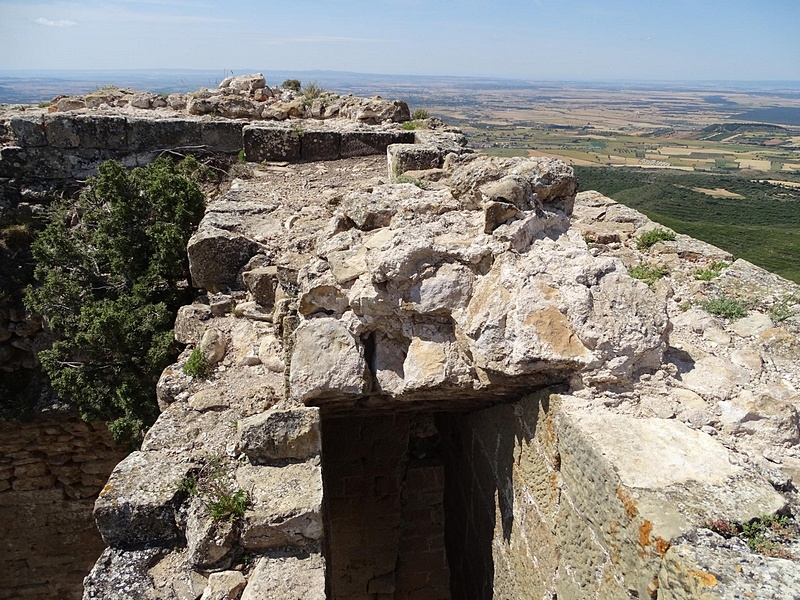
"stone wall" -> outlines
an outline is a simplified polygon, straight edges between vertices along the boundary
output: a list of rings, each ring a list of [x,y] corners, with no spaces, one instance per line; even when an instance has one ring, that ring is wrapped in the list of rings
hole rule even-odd
[[[378,417],[323,419],[323,467],[326,503],[325,518],[327,525],[328,597],[332,600],[444,600],[450,598],[450,576],[444,544],[443,471],[437,448],[438,435],[433,427],[431,415],[412,416],[402,414]]]
[[[36,180],[57,180],[84,179],[94,174],[98,165],[105,160],[115,159],[130,167],[146,165],[163,152],[173,151],[185,154],[236,154],[244,150],[248,161],[279,161],[324,160],[385,153],[389,145],[415,143],[415,132],[401,129],[398,125],[370,126],[353,123],[311,122],[283,123],[251,125],[249,121],[190,117],[157,119],[131,116],[57,113],[53,114],[9,117],[0,122],[0,177]]]
[[[73,416],[40,417],[32,423],[0,423],[0,539],[2,543],[2,556],[0,560],[0,599],[76,599],[81,597],[83,580],[105,546],[96,528],[92,514],[95,499],[114,467],[127,452],[114,446],[105,425],[84,422]]]

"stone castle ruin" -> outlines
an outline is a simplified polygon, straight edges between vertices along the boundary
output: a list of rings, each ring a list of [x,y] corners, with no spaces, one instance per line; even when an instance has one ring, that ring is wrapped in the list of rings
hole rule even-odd
[[[140,448],[117,463],[94,504],[94,517],[106,548],[84,582],[83,599],[329,600],[796,598],[800,593],[799,543],[789,540],[776,552],[755,551],[739,536],[725,535],[719,523],[743,523],[796,511],[800,432],[800,327],[798,286],[685,235],[644,247],[636,240],[659,225],[596,192],[580,192],[571,168],[556,159],[491,158],[471,152],[463,135],[434,121],[416,131],[400,127],[410,116],[404,103],[328,96],[307,103],[248,76],[187,98],[131,98],[109,92],[104,99],[60,99],[53,113],[6,116],[0,175],[11,182],[82,178],[106,157],[140,165],[168,147],[244,155],[253,166],[253,178],[234,180],[225,193],[210,200],[200,226],[187,246],[193,284],[203,293],[178,312],[174,336],[187,348],[157,383],[161,414]],[[701,309],[701,300],[735,292],[752,306],[747,318],[731,321]],[[641,262],[659,264],[668,274],[649,285],[628,273]],[[192,377],[182,369],[194,352],[213,368],[208,378]],[[729,263],[714,280],[698,280],[692,274],[720,260]],[[0,487],[0,505],[21,489]]]

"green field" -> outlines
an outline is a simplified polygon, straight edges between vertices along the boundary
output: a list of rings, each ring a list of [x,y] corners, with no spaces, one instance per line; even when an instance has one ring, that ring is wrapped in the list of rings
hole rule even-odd
[[[593,167],[574,167],[582,190],[596,190],[645,214],[652,219],[677,231],[708,242],[791,280],[800,283],[800,189],[785,188],[735,175],[716,175],[665,170],[647,171],[636,169]],[[745,198],[716,198],[692,188],[722,189]]]

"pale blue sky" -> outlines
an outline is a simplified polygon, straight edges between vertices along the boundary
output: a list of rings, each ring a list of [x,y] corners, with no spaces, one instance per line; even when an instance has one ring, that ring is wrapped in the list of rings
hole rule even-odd
[[[161,68],[238,70],[246,67],[264,70],[334,70],[370,73],[516,77],[540,80],[610,79],[685,80],[800,80],[800,0],[288,0],[259,2],[240,0],[86,0],[82,1],[0,0],[0,69],[138,69]]]

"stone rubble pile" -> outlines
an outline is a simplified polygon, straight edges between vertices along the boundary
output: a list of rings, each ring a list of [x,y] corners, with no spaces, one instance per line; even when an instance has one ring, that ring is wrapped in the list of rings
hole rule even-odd
[[[133,112],[150,111],[174,115],[185,114],[233,119],[280,121],[291,119],[346,119],[370,125],[385,123],[399,123],[410,120],[409,106],[404,101],[392,101],[376,96],[372,98],[360,98],[351,94],[344,96],[321,89],[299,91],[268,86],[262,74],[226,77],[216,89],[204,88],[185,94],[159,94],[118,88],[110,86],[82,96],[60,96],[53,99],[47,112],[96,111],[111,112],[118,110]]]

